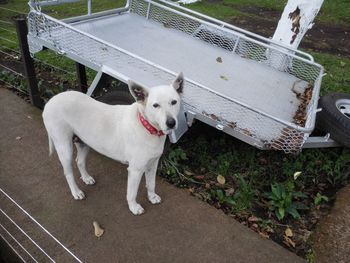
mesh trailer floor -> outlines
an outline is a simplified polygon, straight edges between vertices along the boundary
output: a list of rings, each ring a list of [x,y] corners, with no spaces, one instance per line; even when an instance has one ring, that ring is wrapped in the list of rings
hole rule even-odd
[[[77,18],[59,21],[33,8],[29,15],[29,40],[33,54],[44,46],[48,47],[96,70],[101,70],[123,81],[132,79],[149,87],[170,82],[179,71],[185,72],[186,84],[183,97],[185,112],[195,118],[201,120],[259,148],[271,148],[292,152],[300,150],[314,126],[317,100],[322,76],[322,67],[312,61],[311,57],[301,52],[289,50],[258,36],[167,2],[157,1],[134,0],[129,2],[126,8],[109,14],[81,19]]]

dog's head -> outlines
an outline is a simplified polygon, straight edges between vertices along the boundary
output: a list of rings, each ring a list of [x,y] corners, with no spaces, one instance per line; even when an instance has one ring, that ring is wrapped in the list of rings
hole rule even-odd
[[[139,110],[152,125],[159,130],[163,131],[164,134],[169,134],[172,130],[177,128],[178,123],[177,118],[180,108],[180,96],[183,90],[184,84],[184,78],[181,72],[172,83],[173,84],[167,85],[158,86],[148,89],[130,80],[128,82],[130,91],[138,104],[139,102]]]

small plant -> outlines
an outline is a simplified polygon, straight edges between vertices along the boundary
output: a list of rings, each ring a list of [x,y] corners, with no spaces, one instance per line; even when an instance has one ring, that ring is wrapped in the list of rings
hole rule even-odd
[[[288,181],[285,183],[277,183],[271,184],[271,192],[267,194],[271,208],[275,213],[276,217],[280,220],[284,219],[287,215],[291,215],[294,219],[299,219],[300,217],[298,210],[304,210],[309,208],[306,205],[300,202],[295,201],[296,198],[304,198],[306,197],[302,192],[298,191],[294,191],[295,186],[293,181]]]
[[[307,251],[306,258],[307,262],[310,263],[314,263],[314,259],[315,257],[314,253],[312,249],[310,249]]]
[[[231,170],[231,167],[232,163],[238,162],[237,158],[236,154],[235,156],[232,152],[225,152],[225,153],[218,155],[216,159],[217,161],[217,172],[220,174],[225,175],[225,176],[230,174]]]
[[[184,161],[187,160],[187,156],[185,151],[181,148],[180,147],[176,148],[169,153],[168,158],[174,165],[178,165],[180,161]]]
[[[179,187],[187,187],[187,185],[184,181],[184,175],[178,170],[182,168],[181,162],[186,161],[187,157],[186,153],[182,150],[183,149],[179,147],[170,151],[167,157],[164,158],[161,163],[161,172],[166,178]]]
[[[328,202],[329,198],[328,200],[328,197],[323,195],[318,192],[314,199],[314,203],[315,205],[319,205],[323,202]]]
[[[223,190],[219,189],[215,190],[211,190],[211,196],[215,198],[219,203],[220,204],[225,204],[232,205],[232,206],[236,204],[236,203],[233,197],[231,196],[227,196],[224,192]]]
[[[236,203],[235,208],[234,206],[234,211],[237,212],[243,211],[248,209],[251,208],[252,203],[254,200],[255,196],[254,192],[251,187],[250,183],[246,181],[242,175],[238,174],[234,176],[238,179],[239,185],[239,187],[233,197]]]

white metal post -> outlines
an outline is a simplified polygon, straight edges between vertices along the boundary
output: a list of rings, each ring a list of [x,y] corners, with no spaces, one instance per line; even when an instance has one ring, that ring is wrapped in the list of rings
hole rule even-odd
[[[289,0],[286,5],[273,36],[272,40],[285,46],[297,49],[302,39],[307,31],[312,28],[314,19],[318,13],[322,5],[324,0]],[[271,65],[283,71],[289,64],[288,58],[279,56],[280,57],[276,56],[276,52],[270,52],[268,55]]]
[[[282,15],[272,39],[283,44],[296,49],[299,45],[307,30],[311,29],[314,23],[312,22],[318,13],[322,5],[324,0],[289,0],[282,14]]]
[[[88,4],[87,2],[88,8],[88,15],[91,15],[91,0],[88,0]]]

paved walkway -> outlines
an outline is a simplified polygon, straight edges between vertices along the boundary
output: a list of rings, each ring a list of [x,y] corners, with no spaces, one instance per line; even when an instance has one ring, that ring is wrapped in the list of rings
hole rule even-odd
[[[346,263],[350,261],[350,185],[349,185],[338,192],[337,197],[334,205],[330,213],[324,218],[321,221],[318,225],[313,235],[313,247],[315,255],[315,262],[320,263],[327,263],[331,262],[342,263]]]
[[[129,211],[125,200],[127,173],[125,166],[92,152],[88,159],[88,169],[98,182],[95,186],[86,186],[78,182],[88,197],[82,201],[74,201],[70,194],[56,155],[48,156],[47,136],[42,123],[41,112],[6,89],[0,88],[0,187],[54,236],[82,262],[256,262],[303,262],[303,260],[270,240],[266,240],[218,210],[163,181],[158,179],[157,188],[163,200],[162,204],[154,206],[147,202],[145,188],[141,186],[139,201],[147,211],[143,216],[133,216]],[[49,257],[58,262],[79,262],[16,206],[6,195],[0,192],[0,223],[40,262],[49,262]],[[92,223],[95,219],[105,228],[105,233],[99,240],[94,236]],[[36,246],[7,218],[5,214],[14,220],[37,244],[43,251]],[[10,241],[25,259],[32,260],[14,242]],[[3,228],[0,228],[1,235],[11,240]],[[76,168],[74,175],[78,176]]]

